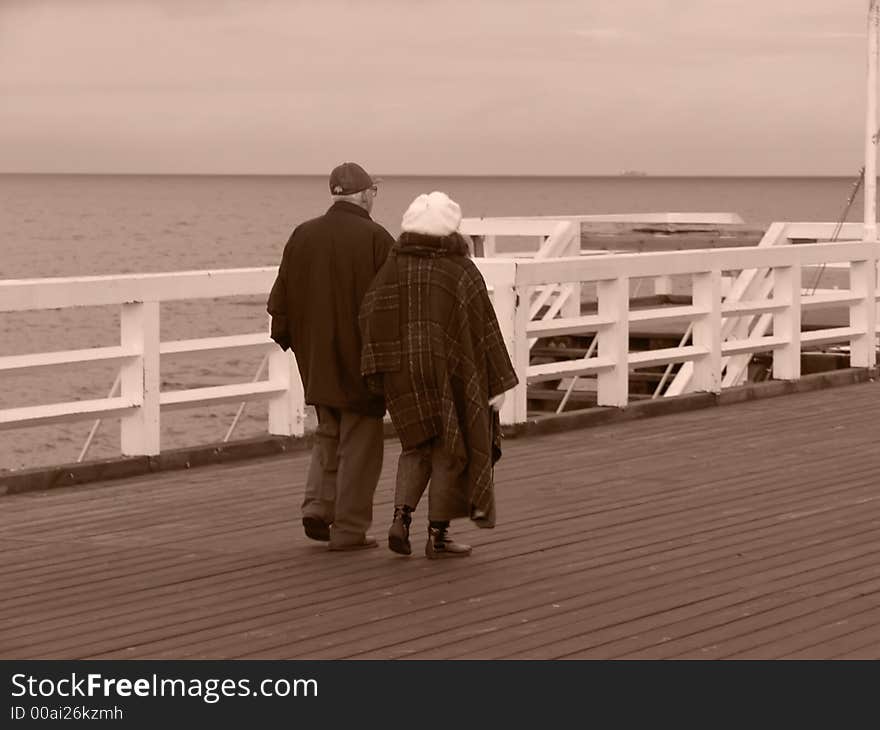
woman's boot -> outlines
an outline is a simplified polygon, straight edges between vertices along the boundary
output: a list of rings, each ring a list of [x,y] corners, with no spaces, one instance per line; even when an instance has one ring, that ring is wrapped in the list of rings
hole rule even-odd
[[[455,542],[448,534],[449,521],[430,521],[428,531],[428,537],[425,549],[426,556],[430,559],[461,557],[465,557],[471,554],[471,546]]]
[[[407,555],[411,555],[411,546],[409,538],[409,532],[411,521],[411,516],[412,508],[405,506],[401,507],[395,507],[392,524],[389,530],[388,537],[388,545],[390,550],[400,554]]]

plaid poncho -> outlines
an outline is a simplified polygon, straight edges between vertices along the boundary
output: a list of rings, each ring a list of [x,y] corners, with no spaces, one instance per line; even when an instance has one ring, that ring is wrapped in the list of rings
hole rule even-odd
[[[437,437],[446,451],[463,466],[460,494],[447,496],[450,516],[471,517],[479,526],[494,526],[493,441],[500,437],[487,400],[515,386],[518,381],[511,363],[482,276],[467,255],[466,243],[457,233],[445,239],[404,232],[376,276],[362,303],[360,318],[362,341],[362,373],[374,392],[384,392],[387,407],[404,449],[410,449]],[[501,454],[495,441],[496,457]]]

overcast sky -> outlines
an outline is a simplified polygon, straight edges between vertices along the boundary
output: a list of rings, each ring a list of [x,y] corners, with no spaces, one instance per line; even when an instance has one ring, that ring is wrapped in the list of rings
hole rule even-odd
[[[615,174],[627,168],[655,174],[855,174],[863,161],[866,0],[0,0],[0,171],[325,174],[340,161],[353,158],[379,174]]]

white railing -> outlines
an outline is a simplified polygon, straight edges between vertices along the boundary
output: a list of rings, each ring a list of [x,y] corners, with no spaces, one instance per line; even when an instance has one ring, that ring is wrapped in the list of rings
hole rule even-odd
[[[278,269],[265,268],[130,275],[0,281],[0,312],[118,304],[121,308],[119,346],[0,357],[0,373],[67,367],[86,362],[112,362],[120,367],[120,395],[99,399],[75,401],[0,410],[0,430],[114,416],[121,417],[121,448],[124,455],[154,455],[159,453],[160,410],[254,400],[269,400],[268,433],[283,435],[301,435],[304,431],[304,402],[301,382],[294,358],[277,347],[265,332],[221,337],[159,342],[159,304],[164,301],[246,295],[268,295]],[[160,355],[214,351],[238,350],[244,347],[268,352],[268,379],[249,382],[160,392]]]
[[[525,421],[526,384],[589,375],[596,376],[598,405],[624,407],[629,401],[629,370],[685,362],[692,363],[692,390],[718,392],[722,389],[722,359],[732,355],[772,351],[774,379],[798,380],[802,347],[847,342],[853,367],[873,367],[876,362],[877,307],[876,270],[879,243],[847,242],[761,248],[754,247],[640,254],[624,254],[588,259],[577,257],[540,261],[509,260],[505,270],[498,259],[490,276],[496,291],[513,291],[512,301],[523,301],[531,287],[570,283],[596,283],[597,314],[530,322],[526,309],[495,301],[500,323],[522,383],[505,405],[504,421]],[[689,276],[693,280],[691,305],[669,306],[629,311],[629,284],[632,279],[657,276]],[[597,334],[598,344],[595,356],[530,366],[527,345],[530,338],[589,333]],[[629,352],[630,323],[660,322],[666,320],[689,321],[693,326],[692,344],[640,352]],[[772,270],[772,287],[763,298],[727,302],[722,299],[722,272],[767,269]],[[802,294],[803,272],[834,264],[847,265],[849,282],[846,289]],[[769,313],[774,334],[722,340],[722,328],[726,319]],[[804,309],[848,306],[850,320],[842,326],[802,333],[801,322]],[[795,233],[804,233],[806,229],[793,229]]]
[[[863,225],[857,224],[798,223],[778,222],[770,225],[757,246],[763,248],[786,245],[803,240],[828,240],[835,231],[842,240],[862,241]],[[765,299],[774,288],[770,269],[743,269],[734,276],[723,279],[724,300],[727,304]],[[828,293],[836,289],[848,287],[849,262],[824,262],[818,267],[803,267],[803,285],[805,293]],[[722,341],[764,337],[772,328],[773,318],[769,312],[726,317],[721,330]],[[731,387],[742,384],[746,379],[752,352],[725,355],[722,361],[722,387]],[[692,390],[693,362],[685,362],[663,394],[672,397]],[[818,283],[827,285],[821,291],[814,284]]]
[[[829,343],[847,343],[853,367],[873,367],[876,362],[878,242],[846,242],[760,247],[541,259],[492,258],[476,260],[490,290],[504,338],[521,383],[506,400],[501,414],[504,424],[521,423],[527,419],[527,387],[530,383],[584,376],[596,377],[598,405],[624,407],[629,401],[629,372],[635,369],[683,362],[692,364],[691,389],[718,392],[725,386],[721,373],[724,358],[746,353],[773,352],[773,377],[788,380],[799,378],[801,349]],[[111,416],[121,417],[122,451],[128,455],[158,454],[160,413],[166,409],[258,399],[269,400],[268,432],[280,435],[301,435],[304,431],[305,410],[303,391],[294,358],[273,345],[266,332],[160,343],[158,306],[163,301],[268,294],[276,273],[275,267],[134,275],[0,281],[0,312],[118,304],[122,313],[118,346],[0,357],[0,373],[67,367],[90,362],[114,362],[120,366],[120,392],[107,398],[0,409],[0,430]],[[160,391],[161,355],[254,347],[268,354],[268,379],[184,390]],[[691,304],[630,311],[630,282],[638,278],[690,276],[693,283]],[[629,352],[629,330],[634,323],[688,320],[693,328],[692,344],[643,352]],[[551,317],[532,319],[535,298],[542,288],[595,285],[597,313],[586,315],[560,307]],[[538,337],[594,333],[597,347],[584,358],[531,365],[530,344]],[[742,302],[722,299],[722,274],[745,270],[771,270],[770,283],[758,296]],[[802,313],[809,308],[848,306],[849,318],[843,325],[816,331],[801,331]],[[846,273],[845,288],[803,293],[801,280],[821,267]],[[723,337],[728,320],[766,315],[772,324],[772,334],[750,332]],[[821,237],[831,224],[787,224],[786,235],[792,239]],[[861,226],[844,229],[847,237],[861,234]]]

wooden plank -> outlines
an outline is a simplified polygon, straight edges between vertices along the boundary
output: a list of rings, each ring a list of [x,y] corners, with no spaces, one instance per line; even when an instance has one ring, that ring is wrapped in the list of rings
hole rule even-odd
[[[748,300],[736,301],[722,303],[722,315],[726,317],[779,311],[785,308],[787,304],[776,302],[771,299],[752,299]]]
[[[0,281],[0,311],[8,312],[83,306],[96,306],[137,302],[162,301],[247,295],[264,295],[269,292],[277,272],[277,267],[165,272],[159,273],[7,280]]]
[[[169,341],[160,343],[160,354],[175,354],[258,347],[268,349],[276,346],[274,342],[264,333],[249,334],[184,340]]]
[[[692,319],[707,314],[707,310],[703,308],[694,306],[669,306],[650,309],[642,309],[630,311],[629,317],[630,323],[660,322],[683,319]]]
[[[743,339],[733,339],[727,340],[722,343],[722,354],[726,356],[748,353],[764,352],[778,349],[784,347],[787,343],[785,338],[776,336],[764,336],[760,337]]]
[[[88,419],[98,417],[106,418],[122,416],[137,410],[138,406],[126,398],[116,397],[104,399],[85,400],[26,407],[12,408],[0,410],[0,430],[38,426]]]
[[[613,361],[609,358],[604,358],[594,356],[590,358],[550,363],[539,365],[531,365],[528,369],[528,382],[540,382],[548,380],[554,380],[564,377],[577,376],[601,372],[614,367]]]
[[[822,344],[827,344],[835,342],[846,342],[865,333],[863,329],[848,327],[838,327],[836,328],[823,329],[806,332],[801,333],[801,341],[803,345],[809,345],[814,346]]]
[[[613,324],[611,320],[594,315],[581,317],[548,319],[544,320],[530,321],[527,327],[527,335],[531,337],[547,337],[594,332],[603,327]]]
[[[707,356],[709,352],[707,348],[702,346],[683,346],[676,348],[666,348],[629,353],[628,359],[630,367],[650,367],[672,363],[689,361],[699,357]]]
[[[268,399],[277,394],[285,392],[286,388],[271,381],[260,381],[253,383],[245,383],[206,387],[185,390],[167,391],[160,392],[160,403],[163,408],[173,409],[178,408],[187,408],[210,404],[237,403],[243,401],[256,401]]]
[[[814,294],[809,296],[805,295],[801,297],[801,306],[802,310],[810,310],[819,309],[836,306],[847,306],[852,304],[856,304],[862,301],[861,297],[850,293],[848,290],[837,292],[823,292]]]
[[[130,348],[119,346],[99,347],[68,351],[59,351],[0,357],[0,371],[8,373],[36,370],[81,363],[102,362],[118,362],[137,357],[138,353]]]

